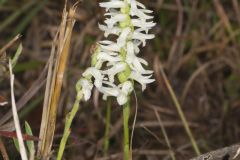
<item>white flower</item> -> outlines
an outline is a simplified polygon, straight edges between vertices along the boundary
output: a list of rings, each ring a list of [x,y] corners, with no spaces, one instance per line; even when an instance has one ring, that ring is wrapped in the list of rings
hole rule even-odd
[[[93,76],[95,80],[94,85],[98,88],[100,88],[102,85],[103,75],[102,77],[101,71],[93,67],[88,68],[83,74],[82,73],[83,77],[91,77]]]
[[[117,40],[117,45],[118,43],[119,47],[122,47],[126,44],[128,36],[131,31],[130,27],[126,27],[128,28],[124,28],[122,31],[122,32]]]
[[[107,81],[103,81],[104,86],[103,86],[100,88],[99,89],[100,92],[103,93],[103,98],[105,101],[108,96],[112,96],[117,97],[119,95],[120,91],[118,87],[114,84]]]
[[[155,81],[154,79],[149,79],[153,76],[152,75],[148,75],[146,76],[147,75],[142,75],[138,72],[134,71],[132,71],[130,77],[131,78],[133,79],[142,85],[142,90],[143,92],[146,88],[146,84],[147,84],[151,83]]]
[[[132,37],[134,39],[140,40],[142,43],[144,47],[146,44],[146,40],[151,39],[152,39],[156,36],[152,34],[145,34],[138,31],[134,31]]]
[[[121,8],[126,6],[127,5],[123,2],[125,1],[111,1],[109,2],[103,2],[99,4],[101,8],[102,7],[107,8],[107,9],[112,8]]]
[[[113,28],[114,25],[118,22],[122,22],[126,20],[127,19],[127,15],[125,14],[118,14],[114,16],[112,16],[112,17],[107,19],[104,21],[107,25],[109,28]]]
[[[141,19],[132,19],[131,22],[133,25],[133,26],[138,27],[145,31],[147,33],[149,29],[153,27],[154,25],[155,27],[155,23],[151,21],[151,22],[142,21]]]
[[[108,51],[119,52],[120,50],[120,48],[118,44],[114,42],[110,41],[100,41],[100,45],[102,49]]]
[[[122,84],[120,84],[120,88],[121,87],[119,95],[117,96],[117,100],[120,105],[122,105],[126,103],[128,99],[129,94],[133,91],[133,86],[131,82],[129,81],[127,81]]]
[[[80,83],[82,87],[82,91],[84,96],[84,100],[86,101],[90,98],[91,94],[91,89],[92,91],[93,86],[91,82],[89,82],[89,80],[82,78],[80,81]]]
[[[119,105],[122,105],[126,103],[128,99],[129,94],[133,91],[133,86],[131,82],[129,81],[127,81],[123,83],[118,86],[113,85],[115,84],[107,83],[108,85],[108,87],[102,87],[100,88],[100,92],[104,94],[103,98],[105,99],[109,96],[112,96],[117,97],[117,103],[118,101]]]
[[[118,35],[121,31],[122,30],[118,27],[109,28],[109,27],[105,25],[99,24],[99,29],[105,32],[104,35],[106,37],[107,37],[111,34]]]
[[[137,16],[142,19],[152,19],[153,17],[154,16],[150,16],[144,13],[150,13],[153,11],[147,10],[146,10],[144,5],[139,2],[138,2],[135,0],[130,0],[131,10],[130,9],[130,14],[133,16]],[[143,9],[141,9],[137,8],[139,7]]]
[[[112,66],[111,68],[104,71],[101,73],[108,75],[109,77],[109,82],[111,82],[111,84],[114,80],[114,77],[116,74],[121,72],[125,70],[126,66],[126,64],[122,62],[121,62],[119,63],[118,63]]]
[[[120,56],[114,56],[108,53],[104,52],[100,52],[97,56],[97,59],[103,62],[107,61],[112,62],[118,62],[122,59],[121,58]]]
[[[104,2],[100,3],[100,6],[106,9],[107,13],[103,14],[107,17],[104,22],[106,24],[99,24],[100,30],[104,31],[104,36],[114,35],[111,41],[109,40],[104,40],[99,42],[97,51],[93,54],[92,67],[89,68],[82,74],[84,78],[81,82],[83,87],[82,88],[85,99],[89,99],[93,85],[92,81],[99,92],[103,93],[103,100],[110,96],[115,97],[119,105],[124,105],[128,101],[129,97],[133,90],[133,81],[136,81],[142,85],[142,90],[146,89],[146,85],[153,82],[154,80],[152,76],[153,71],[145,69],[148,65],[147,61],[137,56],[140,51],[140,45],[145,46],[147,40],[154,38],[154,35],[148,33],[151,28],[155,26],[155,24],[152,20],[153,16],[149,15],[153,12],[145,8],[145,6],[135,0],[111,0],[108,2]]]

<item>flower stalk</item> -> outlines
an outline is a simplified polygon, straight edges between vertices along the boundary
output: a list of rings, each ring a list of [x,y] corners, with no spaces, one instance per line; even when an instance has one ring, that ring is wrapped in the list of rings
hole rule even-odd
[[[100,3],[100,7],[104,7],[107,13],[105,14],[106,18],[104,22],[106,24],[99,24],[99,28],[103,31],[106,39],[110,35],[111,35],[117,38],[113,41],[109,40],[103,40],[97,43],[92,53],[91,66],[85,70],[76,85],[77,94],[75,102],[72,110],[67,117],[66,120],[63,137],[60,146],[57,159],[62,159],[63,154],[70,132],[70,127],[75,116],[79,108],[79,104],[82,98],[86,101],[86,100],[90,99],[93,87],[95,87],[99,92],[103,94],[103,99],[106,100],[110,97],[115,97],[119,105],[123,106],[123,120],[124,142],[124,159],[129,160],[131,157],[129,149],[129,127],[128,127],[130,111],[130,96],[134,87],[134,81],[138,82],[142,87],[142,91],[146,90],[146,85],[155,81],[152,77],[153,71],[144,68],[148,65],[147,61],[142,58],[138,57],[140,50],[140,46],[145,46],[147,40],[154,38],[154,35],[147,32],[156,25],[152,21],[153,16],[148,15],[152,13],[152,11],[145,8],[143,4],[134,0],[111,0],[108,2],[104,2]],[[110,120],[111,106],[109,103],[107,109],[107,114],[104,150],[107,151],[109,144],[109,134]]]
[[[62,158],[65,148],[67,141],[71,131],[70,129],[73,119],[74,118],[76,114],[79,109],[79,105],[81,100],[82,100],[83,94],[82,94],[80,81],[78,81],[76,85],[76,89],[77,93],[75,100],[75,102],[71,111],[67,116],[66,119],[64,131],[63,136],[60,143],[60,146],[57,157],[57,160],[62,160]]]
[[[131,157],[132,153],[128,152],[130,151],[129,144],[129,128],[128,123],[129,123],[130,107],[130,102],[128,99],[128,101],[125,105],[124,103],[123,110],[123,128],[124,132],[123,130],[124,134],[124,160],[129,160],[133,159]]]
[[[146,90],[146,85],[155,81],[152,77],[153,71],[151,70],[147,70],[148,62],[137,55],[140,53],[140,47],[146,45],[146,41],[154,38],[154,34],[149,34],[149,30],[156,25],[152,21],[153,16],[148,15],[152,13],[152,11],[145,8],[143,4],[135,0],[112,0],[100,3],[100,7],[104,7],[106,11],[104,24],[99,24],[99,28],[104,32],[105,39],[111,35],[116,38],[113,40],[103,40],[97,43],[95,48],[92,54],[91,67],[87,68],[85,72],[83,72],[80,82],[81,83],[84,100],[88,100],[91,96],[91,92],[94,86],[103,95],[103,99],[106,100],[110,97],[115,97],[119,105],[123,106],[123,120],[124,142],[124,159],[127,160],[131,159],[129,144],[129,125],[128,127],[130,111],[130,96],[133,90],[135,82],[139,83],[142,87],[142,91]],[[108,123],[110,115],[107,114],[104,150],[106,154],[109,143],[108,138]],[[108,107],[107,112],[110,112]]]
[[[111,98],[108,98],[107,101],[106,117],[105,133],[104,138],[104,154],[106,157],[109,147],[109,133],[110,129],[111,117]]]

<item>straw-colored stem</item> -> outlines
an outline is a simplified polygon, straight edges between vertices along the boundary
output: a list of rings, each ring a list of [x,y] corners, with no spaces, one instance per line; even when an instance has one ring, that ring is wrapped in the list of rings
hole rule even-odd
[[[67,141],[71,131],[70,130],[71,125],[74,117],[75,117],[76,114],[79,109],[79,104],[82,98],[82,93],[80,90],[77,94],[75,101],[75,102],[71,111],[67,116],[66,120],[65,125],[63,136],[60,143],[60,147],[58,153],[57,160],[62,160],[62,158],[65,148]]]
[[[67,64],[67,61],[69,53],[72,31],[75,21],[75,20],[71,18],[67,19],[68,14],[64,8],[63,18],[60,29],[58,41],[58,51],[56,61],[54,65],[54,71],[52,77],[50,77],[51,74],[48,75],[49,81],[50,81],[48,85],[48,81],[47,84],[46,91],[50,91],[45,95],[44,103],[44,107],[43,110],[41,127],[40,132],[40,136],[39,136],[41,140],[38,145],[39,145],[38,152],[38,157],[41,159],[47,160],[50,158],[49,154],[50,156],[55,129],[57,110],[58,104],[61,93],[62,86],[63,82],[63,78]],[[54,46],[52,50],[55,50]],[[69,12],[71,12],[71,8]]]
[[[4,160],[9,160],[9,157],[5,146],[1,138],[1,135],[0,137],[0,151]]]
[[[111,117],[111,99],[109,98],[107,99],[107,103],[106,118],[105,132],[104,139],[104,154],[106,157],[109,147],[109,133],[110,129]]]
[[[11,63],[12,64],[11,60],[9,60],[9,65],[10,77],[10,81],[11,97],[12,111],[13,115],[13,119],[16,131],[17,139],[19,143],[19,146],[21,158],[23,160],[28,160],[26,150],[24,143],[22,134],[21,130],[20,123],[18,116],[15,100],[14,91],[14,74],[12,72],[12,67]]]
[[[128,123],[129,123],[130,107],[130,102],[128,99],[128,101],[123,107],[123,122],[124,138],[124,160],[130,160],[129,147],[129,128]]]

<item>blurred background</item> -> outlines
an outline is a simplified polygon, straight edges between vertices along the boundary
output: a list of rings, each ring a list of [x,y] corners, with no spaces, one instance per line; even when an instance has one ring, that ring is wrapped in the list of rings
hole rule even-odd
[[[156,81],[148,86],[142,94],[140,85],[135,88],[136,96],[132,95],[131,104],[131,117],[130,125],[132,125],[137,104],[138,112],[133,140],[134,159],[147,160],[170,159],[169,150],[160,128],[164,126],[173,150],[178,160],[185,160],[196,156],[182,123],[161,71],[164,70],[177,97],[195,138],[202,153],[234,144],[239,143],[240,139],[240,52],[240,0],[138,0],[154,11],[154,20],[157,24],[151,32],[156,35],[155,39],[148,41],[146,47],[142,49],[141,54],[149,63],[149,69],[153,69]],[[17,33],[21,34],[21,38],[7,49],[6,56],[0,58],[0,97],[10,102],[9,76],[5,73],[6,57],[12,57],[21,42],[23,46],[23,51],[14,70],[16,76],[15,83],[15,96],[18,103],[24,104],[19,113],[22,122],[28,121],[32,128],[35,136],[38,136],[40,125],[45,86],[44,79],[38,80],[42,73],[50,55],[52,43],[60,23],[65,0],[0,0],[0,48],[10,41]],[[90,48],[97,41],[103,39],[103,32],[98,29],[98,23],[103,23],[105,11],[98,6],[99,0],[81,0],[76,12],[76,22],[72,37],[71,50],[59,105],[56,133],[53,147],[57,150],[64,126],[64,118],[73,105],[75,97],[75,83],[81,77],[81,73],[90,65]],[[95,90],[90,101],[81,103],[81,107],[74,121],[70,138],[65,154],[66,159],[77,160],[105,159],[102,150],[102,141],[104,136],[105,122],[106,102],[102,100],[102,96]],[[111,119],[111,134],[109,154],[112,159],[121,159],[122,149],[122,108],[113,100]],[[1,118],[12,109],[10,105],[0,106],[0,125],[2,125]],[[3,137],[9,153],[16,153],[11,139]],[[36,92],[26,95],[31,98],[24,103],[19,102],[31,87],[38,88]],[[68,7],[72,6],[77,1],[69,0]],[[18,159],[16,154],[10,154],[13,159]],[[158,123],[160,115],[162,123]]]

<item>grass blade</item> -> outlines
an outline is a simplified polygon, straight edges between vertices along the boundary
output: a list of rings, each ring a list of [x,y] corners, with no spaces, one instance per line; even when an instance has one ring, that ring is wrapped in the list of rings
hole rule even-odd
[[[29,160],[34,160],[35,151],[34,142],[35,141],[28,141],[26,142],[29,153]],[[25,130],[28,135],[33,136],[32,130],[29,124],[27,124],[29,123],[25,121]]]
[[[23,139],[21,129],[19,120],[16,106],[14,94],[14,76],[12,72],[12,67],[11,63],[12,64],[11,60],[9,60],[10,79],[11,93],[11,97],[12,109],[14,122],[16,131],[19,144],[19,148],[22,160],[26,160],[28,159],[27,157],[26,150]]]

